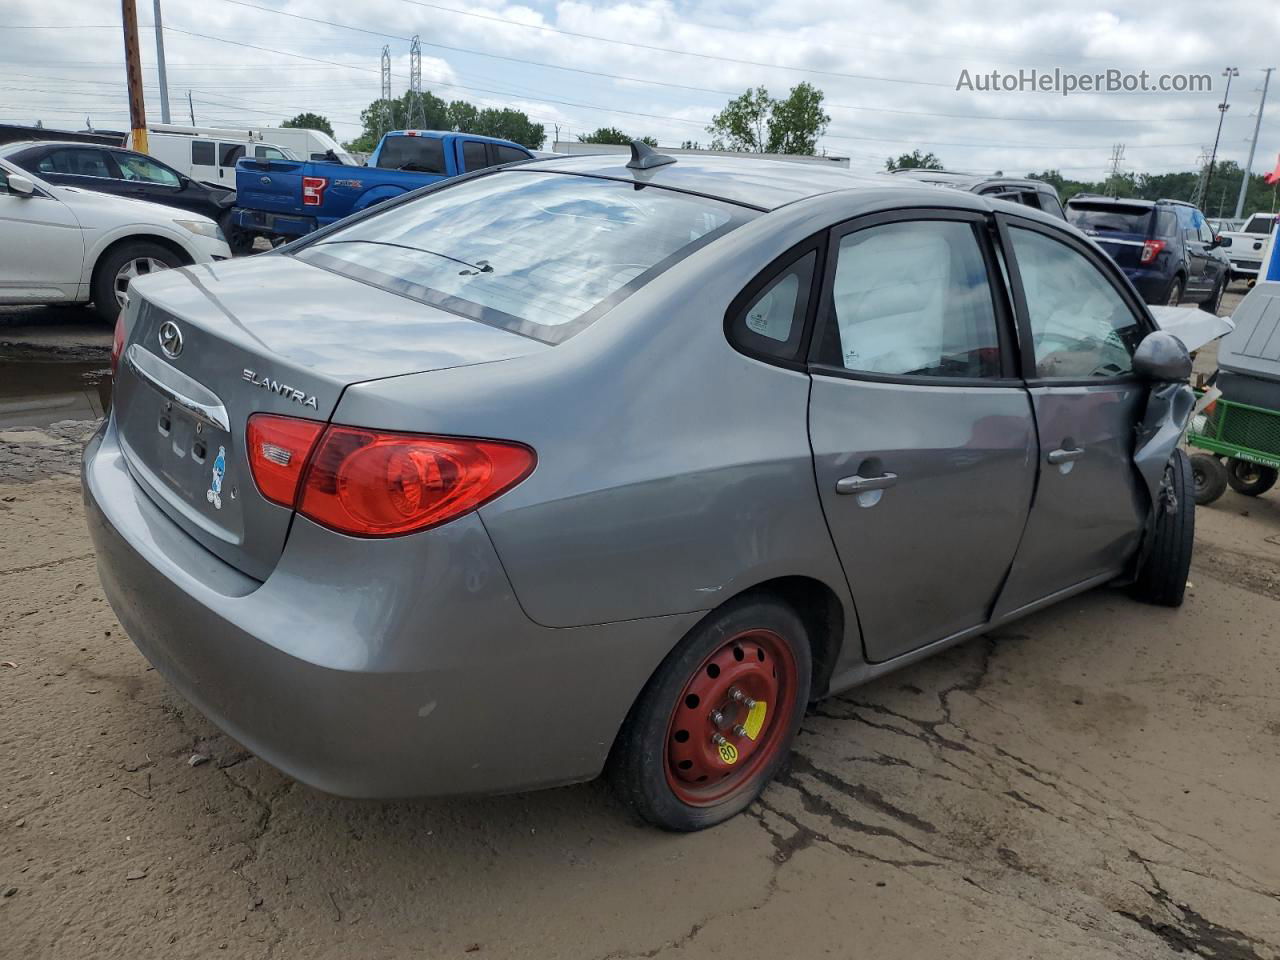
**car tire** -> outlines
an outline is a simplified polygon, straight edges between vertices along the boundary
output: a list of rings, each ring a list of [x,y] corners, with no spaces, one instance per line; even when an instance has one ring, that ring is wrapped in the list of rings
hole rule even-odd
[[[1184,282],[1181,276],[1175,276],[1168,287],[1165,298],[1165,304],[1169,306],[1179,306],[1184,289]]]
[[[786,761],[808,703],[812,668],[809,640],[803,623],[791,607],[759,593],[737,598],[703,620],[672,650],[648,682],[625,720],[610,757],[608,774],[621,800],[645,821],[666,830],[685,832],[707,828],[734,816],[756,799]]]
[[[91,287],[91,297],[99,317],[108,323],[114,325],[121,309],[116,290],[125,272],[132,268],[139,275],[180,266],[184,261],[170,249],[150,241],[127,241],[109,249],[98,261],[95,266]]]
[[[1217,456],[1207,453],[1197,453],[1190,457],[1193,474],[1194,497],[1197,504],[1201,506],[1213,503],[1225,493],[1228,485],[1228,470]]]
[[[1226,464],[1226,480],[1232,489],[1241,494],[1255,497],[1267,492],[1274,487],[1280,474],[1277,469],[1231,457]]]
[[[1166,467],[1164,482],[1154,507],[1157,513],[1149,534],[1151,538],[1148,551],[1133,586],[1134,595],[1142,601],[1163,606],[1178,607],[1183,602],[1194,542],[1195,512],[1193,465],[1184,450],[1177,449]]]
[[[1220,309],[1227,282],[1226,276],[1221,277],[1218,281],[1211,296],[1200,304],[1201,308],[1215,316],[1217,316]]]
[[[254,235],[236,225],[233,220],[232,211],[226,211],[220,219],[219,224],[224,236],[233,256],[245,256],[253,253]]]

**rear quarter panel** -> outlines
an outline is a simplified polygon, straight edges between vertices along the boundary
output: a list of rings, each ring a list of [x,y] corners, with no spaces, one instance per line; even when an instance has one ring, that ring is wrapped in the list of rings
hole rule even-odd
[[[729,303],[758,270],[816,228],[804,209],[760,218],[684,260],[575,337],[541,354],[499,363],[352,386],[335,412],[335,421],[369,426],[519,440],[536,449],[539,463],[530,478],[479,511],[526,613],[540,625],[562,627],[708,610],[766,579],[803,574],[826,584],[840,597],[849,629],[857,637],[852,604],[817,498],[807,428],[808,374],[761,363],[736,352],[725,340],[722,319]]]

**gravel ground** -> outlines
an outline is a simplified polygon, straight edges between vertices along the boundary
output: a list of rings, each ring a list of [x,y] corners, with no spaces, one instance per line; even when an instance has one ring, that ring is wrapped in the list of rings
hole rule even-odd
[[[1115,590],[1098,590],[818,706],[806,720],[790,770],[747,814],[699,836],[667,836],[632,823],[600,783],[505,798],[382,804],[337,800],[293,783],[222,735],[167,687],[127,640],[101,596],[81,512],[74,457],[88,423],[60,423],[0,438],[0,955],[39,958],[481,958],[795,957],[1174,958],[1274,960],[1280,956],[1280,684],[1274,647],[1280,612],[1280,492],[1252,500],[1230,493],[1198,514],[1197,550],[1187,603],[1178,611],[1141,606]]]

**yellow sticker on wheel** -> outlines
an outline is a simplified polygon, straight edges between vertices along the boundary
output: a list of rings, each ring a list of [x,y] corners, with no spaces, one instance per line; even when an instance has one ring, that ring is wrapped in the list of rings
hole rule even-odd
[[[766,718],[767,704],[761,700],[756,700],[749,712],[743,724],[746,735],[753,741],[757,739],[763,727]]]
[[[736,763],[739,755],[735,746],[731,743],[727,743],[720,744],[718,748],[720,757],[726,764],[732,765]]]

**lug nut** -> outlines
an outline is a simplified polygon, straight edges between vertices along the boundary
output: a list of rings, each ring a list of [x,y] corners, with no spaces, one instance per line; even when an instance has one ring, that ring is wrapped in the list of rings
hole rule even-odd
[[[746,731],[744,725],[738,724],[731,729],[734,735],[740,738],[746,736]]]
[[[723,735],[717,733],[712,736],[712,742],[717,746],[725,745],[728,741]]]
[[[727,721],[724,715],[718,710],[713,710],[710,715],[710,720],[716,727],[720,728],[724,727]]]
[[[756,702],[755,700],[747,696],[737,688],[734,687],[729,690],[729,696],[733,701],[741,703],[749,709],[753,708]]]

